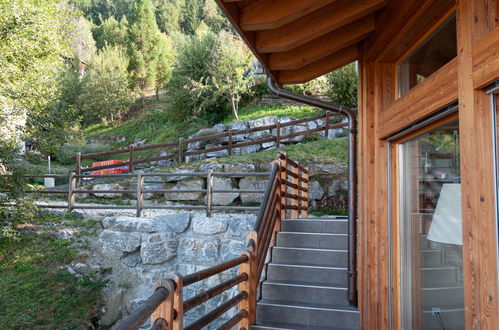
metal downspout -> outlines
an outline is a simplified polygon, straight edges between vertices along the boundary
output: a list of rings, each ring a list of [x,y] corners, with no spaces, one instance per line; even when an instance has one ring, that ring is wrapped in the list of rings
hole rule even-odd
[[[320,108],[346,116],[348,120],[349,140],[348,160],[349,158],[348,168],[348,264],[348,299],[352,305],[357,306],[357,197],[356,142],[357,124],[356,111],[351,109],[312,97],[294,93],[278,87],[272,79],[273,78],[267,77],[267,84],[270,91],[277,96]]]

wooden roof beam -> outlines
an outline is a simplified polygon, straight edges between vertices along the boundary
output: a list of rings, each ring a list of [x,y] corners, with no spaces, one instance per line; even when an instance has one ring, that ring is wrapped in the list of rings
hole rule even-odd
[[[289,51],[271,54],[269,58],[269,65],[271,70],[294,70],[302,67],[352,45],[356,44],[368,36],[375,28],[375,20],[373,15],[352,23],[346,26],[329,33],[321,37]]]
[[[243,30],[247,31],[251,31],[269,29],[275,29],[325,6],[338,0],[259,0],[246,7],[243,8],[240,23]]]
[[[390,1],[386,0],[360,0],[356,1],[348,0],[342,0],[336,2],[324,10],[316,11],[306,16],[296,20],[277,29],[258,32],[256,38],[256,48],[259,53],[285,52],[302,45],[325,34],[335,30],[368,15],[373,13],[386,5]]]
[[[284,84],[295,84],[307,82],[311,80],[348,64],[358,59],[358,45],[356,44],[335,53],[301,68],[296,70],[288,70],[280,71],[279,78],[279,83]]]

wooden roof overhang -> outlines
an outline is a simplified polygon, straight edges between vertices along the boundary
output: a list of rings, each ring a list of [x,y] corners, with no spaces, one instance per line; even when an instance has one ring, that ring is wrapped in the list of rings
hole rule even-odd
[[[339,68],[358,59],[360,44],[364,45],[363,49],[368,51],[371,60],[393,62],[417,40],[423,36],[427,28],[436,22],[455,4],[455,0],[274,0],[215,0],[270,75],[279,85],[303,83]]]

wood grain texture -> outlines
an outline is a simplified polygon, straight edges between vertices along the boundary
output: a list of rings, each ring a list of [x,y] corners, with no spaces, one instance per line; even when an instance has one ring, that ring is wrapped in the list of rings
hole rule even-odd
[[[473,47],[473,84],[475,89],[483,88],[498,79],[497,74],[499,71],[499,27],[496,27],[492,32],[478,42]]]

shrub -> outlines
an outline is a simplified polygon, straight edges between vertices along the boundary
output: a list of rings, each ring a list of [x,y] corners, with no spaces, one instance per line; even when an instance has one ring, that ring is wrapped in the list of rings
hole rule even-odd
[[[357,108],[357,79],[356,64],[352,63],[334,71],[327,75],[327,79],[329,86],[329,88],[326,94],[332,102],[350,108]]]

